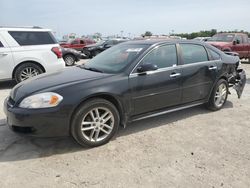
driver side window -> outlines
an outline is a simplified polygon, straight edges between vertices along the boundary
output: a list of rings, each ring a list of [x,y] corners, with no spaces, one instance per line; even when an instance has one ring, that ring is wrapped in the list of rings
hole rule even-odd
[[[143,60],[142,59],[142,64],[152,64],[157,65],[158,69],[163,68],[175,66],[177,65],[177,56],[176,47],[173,43],[173,45],[168,45],[159,47],[155,49],[145,56]]]
[[[240,35],[236,35],[235,39],[237,43],[238,44],[242,44],[242,37]]]
[[[77,44],[78,44],[78,41],[76,40],[72,41],[71,44],[74,44],[72,45]]]

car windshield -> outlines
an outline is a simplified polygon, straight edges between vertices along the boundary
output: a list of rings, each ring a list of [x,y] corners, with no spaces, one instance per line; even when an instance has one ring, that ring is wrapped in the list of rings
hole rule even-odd
[[[103,41],[99,41],[95,44],[97,45],[101,45],[105,43],[107,41],[105,40],[101,40]]]
[[[213,38],[208,39],[208,41],[212,41],[225,42],[232,42],[234,38],[235,35],[233,34],[217,34],[212,37]]]
[[[113,47],[101,53],[83,65],[81,66],[84,68],[88,70],[107,73],[119,73],[136,58],[148,47],[148,45],[142,44],[121,44]]]

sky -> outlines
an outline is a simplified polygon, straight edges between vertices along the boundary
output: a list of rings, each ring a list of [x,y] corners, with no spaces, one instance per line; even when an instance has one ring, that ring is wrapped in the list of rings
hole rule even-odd
[[[198,32],[196,31],[216,29],[220,31],[231,30],[241,30],[250,31],[250,0],[171,0],[173,1],[164,0],[76,0],[0,0],[0,25],[7,26],[39,26],[51,29],[56,33],[57,37],[61,37],[65,34],[71,33],[75,33],[81,36],[99,32],[104,36],[122,34],[125,36],[138,36],[146,31],[150,31],[154,34],[185,33]]]

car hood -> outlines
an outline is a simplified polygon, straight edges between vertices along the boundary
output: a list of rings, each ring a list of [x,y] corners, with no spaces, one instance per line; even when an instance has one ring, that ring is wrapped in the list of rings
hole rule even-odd
[[[85,46],[86,48],[95,47],[102,46],[104,44],[90,44]]]
[[[110,76],[110,74],[101,73],[92,71],[86,70],[80,67],[70,67],[60,71],[49,74],[43,74],[27,80],[16,85],[11,91],[10,96],[13,100],[17,102],[20,99],[29,95],[45,90],[56,87],[61,87],[65,85],[74,84],[72,83],[82,82],[99,79]]]

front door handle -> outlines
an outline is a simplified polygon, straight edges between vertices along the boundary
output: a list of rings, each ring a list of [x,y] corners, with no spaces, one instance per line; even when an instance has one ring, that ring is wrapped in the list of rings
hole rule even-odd
[[[181,73],[173,73],[171,74],[170,75],[171,78],[177,77],[181,75]]]
[[[217,66],[211,66],[207,69],[212,70],[216,70],[217,68]]]
[[[0,56],[7,56],[9,54],[5,53],[0,53]]]

